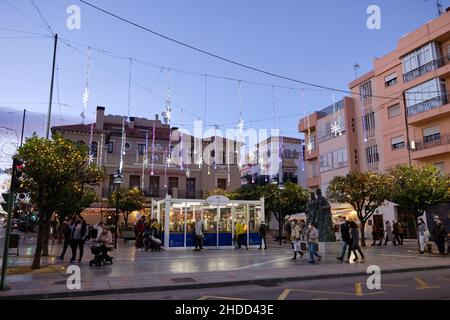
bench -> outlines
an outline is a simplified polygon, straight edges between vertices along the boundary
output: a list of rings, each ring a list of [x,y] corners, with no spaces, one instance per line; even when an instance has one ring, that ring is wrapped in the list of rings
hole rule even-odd
[[[136,236],[134,231],[122,231],[121,234],[122,240],[123,238],[124,242],[127,242],[129,240],[136,240]]]

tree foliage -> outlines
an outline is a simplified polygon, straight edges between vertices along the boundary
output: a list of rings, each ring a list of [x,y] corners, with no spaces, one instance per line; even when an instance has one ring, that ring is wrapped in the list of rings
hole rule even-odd
[[[122,213],[124,217],[126,228],[128,225],[128,218],[130,213],[134,211],[141,210],[143,209],[144,205],[145,198],[143,192],[136,188],[126,190],[124,189],[118,189],[118,208]],[[112,192],[108,199],[110,207],[116,207],[116,191]]]
[[[95,183],[91,178],[91,171],[100,172],[102,171],[96,168],[90,167],[88,163],[88,154],[87,147],[83,145],[77,144],[58,135],[54,135],[51,141],[34,135],[27,139],[23,146],[18,149],[18,156],[25,161],[24,172],[24,178],[22,186],[30,193],[32,201],[39,211],[39,231],[35,254],[32,267],[35,269],[40,268],[40,260],[43,249],[45,256],[47,247],[46,242],[46,236],[49,226],[49,222],[54,212],[65,203],[69,206],[69,201],[66,197],[72,191],[86,178],[91,183]]]
[[[423,215],[427,208],[436,203],[446,200],[450,198],[450,176],[441,174],[437,168],[431,165],[428,165],[420,168],[405,166],[399,166],[388,171],[393,178],[393,182],[390,186],[390,193],[388,199],[402,207],[414,210],[416,217]]]
[[[345,176],[337,176],[332,179],[327,190],[327,197],[334,202],[344,204],[346,203],[351,205],[356,212],[360,223],[361,237],[362,245],[365,246],[364,231],[365,224],[372,216],[377,208],[381,206],[389,196],[389,190],[388,186],[392,184],[392,178],[387,175],[375,172],[368,172],[364,173],[356,172],[351,172]]]

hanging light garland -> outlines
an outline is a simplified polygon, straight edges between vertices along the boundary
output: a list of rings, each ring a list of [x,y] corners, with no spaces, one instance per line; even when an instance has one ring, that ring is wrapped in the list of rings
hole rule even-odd
[[[169,138],[168,149],[165,160],[166,167],[170,167],[173,163],[173,160],[171,155],[172,143],[172,139],[171,118],[172,118],[171,111],[171,94],[170,87],[171,83],[170,74],[170,69],[167,69],[167,94],[166,105],[166,109],[164,113],[165,122],[169,125]]]
[[[90,128],[89,148],[89,152],[88,159],[89,165],[91,165],[92,164],[94,160],[93,149],[93,138],[94,122],[92,122]],[[98,149],[97,147],[97,151],[98,153]]]
[[[87,109],[87,105],[90,97],[89,86],[89,74],[90,68],[91,52],[91,48],[89,47],[88,46],[87,62],[85,78],[85,85],[82,97],[83,109],[82,113],[80,115],[82,119],[82,123],[83,125],[86,117],[85,114]]]
[[[361,93],[363,94],[360,94],[360,102],[362,118],[362,123],[363,135],[364,143],[367,143],[368,139],[367,135],[366,116],[364,104],[366,97],[365,93]]]
[[[126,151],[125,152],[126,136],[125,127],[126,117],[123,117],[122,124],[122,129],[121,144],[120,155],[119,172],[122,173],[123,171],[123,161]]]
[[[331,126],[331,133],[334,134],[335,137],[343,135],[342,134],[342,130],[340,122],[340,116],[338,111],[336,105],[335,93],[333,91],[332,95],[333,109],[334,117],[334,121],[332,125]]]
[[[183,109],[181,109],[181,113],[180,118],[181,124],[179,132],[181,133],[179,135],[180,139],[180,170],[184,170],[183,161],[184,150],[183,133]]]
[[[102,165],[103,159],[104,140],[104,133],[102,133],[100,139],[100,144],[99,149],[100,153],[98,157],[97,158],[97,165],[100,166]]]
[[[153,177],[154,173],[154,158],[155,158],[154,154],[155,146],[155,122],[153,122],[152,135],[152,149],[151,166],[151,174]]]
[[[145,173],[145,169],[148,168],[149,161],[148,158],[148,129],[146,132],[145,146],[143,158],[142,169],[142,170],[141,189],[144,190],[145,184],[144,185]]]

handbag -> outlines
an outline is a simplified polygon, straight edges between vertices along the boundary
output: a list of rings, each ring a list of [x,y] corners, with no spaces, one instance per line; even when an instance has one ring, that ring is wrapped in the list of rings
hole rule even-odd
[[[302,251],[306,251],[307,249],[307,243],[305,241],[301,241],[300,244],[300,248]]]

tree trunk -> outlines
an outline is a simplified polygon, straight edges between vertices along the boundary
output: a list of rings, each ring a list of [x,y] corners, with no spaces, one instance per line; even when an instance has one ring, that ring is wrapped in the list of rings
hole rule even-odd
[[[42,222],[43,218],[42,220],[40,216],[40,220],[38,230],[38,235],[37,239],[36,248],[32,265],[31,269],[40,269],[41,256],[42,254],[44,232],[44,223]],[[39,215],[43,216],[43,213]]]
[[[47,257],[49,254],[49,244],[50,228],[49,221],[45,221],[44,223],[42,249],[42,255],[43,257]]]
[[[360,228],[361,247],[366,247],[365,234],[365,226],[366,222],[365,221],[361,221]]]
[[[124,213],[124,218],[125,230],[129,229],[128,228],[128,215],[129,215],[128,213]]]

